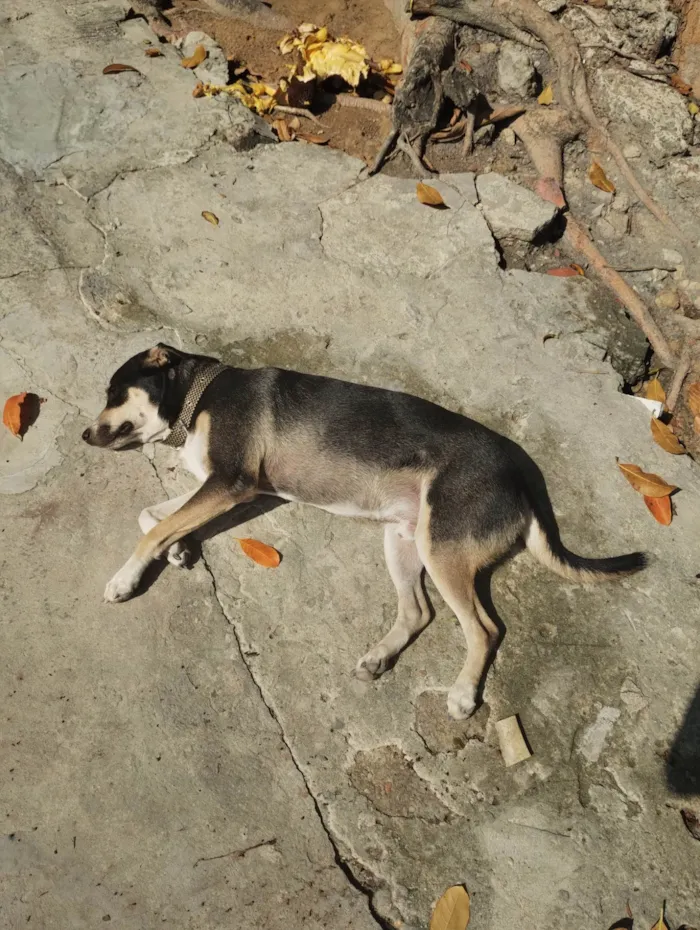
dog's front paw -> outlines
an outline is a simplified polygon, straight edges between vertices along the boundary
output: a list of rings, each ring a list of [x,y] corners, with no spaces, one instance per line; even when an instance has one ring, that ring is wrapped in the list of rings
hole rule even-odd
[[[476,696],[476,688],[470,684],[464,684],[457,682],[453,686],[448,693],[447,701],[447,705],[449,717],[453,720],[463,720],[469,718],[475,711],[477,707]]]
[[[187,568],[191,563],[191,552],[186,543],[179,541],[169,547],[167,554],[167,561],[172,565],[179,568]]]
[[[132,557],[113,577],[108,583],[104,592],[104,600],[110,603],[114,603],[126,601],[135,593],[143,571],[141,563],[136,561]]]
[[[387,670],[389,658],[384,647],[376,646],[357,662],[354,673],[355,677],[363,681],[371,681],[379,677]]]

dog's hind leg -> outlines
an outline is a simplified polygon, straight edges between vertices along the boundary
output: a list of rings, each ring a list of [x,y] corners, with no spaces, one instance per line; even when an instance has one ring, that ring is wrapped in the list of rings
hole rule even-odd
[[[148,507],[141,511],[138,520],[141,531],[146,534],[161,521],[184,505],[195,493],[197,488],[187,493],[159,504]],[[185,540],[181,540],[171,545],[167,552],[167,561],[177,567],[186,567],[189,563],[191,552]]]
[[[396,524],[387,524],[385,528],[384,547],[387,566],[398,595],[398,613],[396,621],[388,634],[357,662],[355,676],[363,680],[371,680],[381,675],[400,652],[430,622],[431,614],[422,585],[423,564],[418,554],[414,540],[400,535],[402,528]]]

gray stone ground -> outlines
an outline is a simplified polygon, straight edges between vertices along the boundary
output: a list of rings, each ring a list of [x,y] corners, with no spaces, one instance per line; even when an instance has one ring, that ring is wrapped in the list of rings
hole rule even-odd
[[[303,144],[253,146],[266,133],[246,111],[190,97],[193,77],[178,67],[174,49],[158,60],[143,57],[144,24],[119,23],[124,8],[97,0],[19,0],[1,9],[0,161],[0,397],[30,389],[48,399],[22,444],[5,430],[0,437],[2,645],[0,925],[78,930],[109,922],[127,928],[317,928],[426,927],[432,904],[447,885],[464,881],[472,896],[474,930],[607,928],[630,901],[635,914],[651,923],[664,897],[672,924],[697,922],[698,845],[682,825],[679,810],[697,791],[697,689],[700,478],[689,459],[668,456],[652,443],[642,405],[618,392],[619,378],[603,358],[607,339],[590,282],[503,271],[468,174],[436,182],[451,210],[433,213],[416,202],[412,181],[359,178],[359,164],[346,156]],[[191,485],[170,449],[112,456],[84,446],[79,434],[100,407],[108,375],[123,359],[162,339],[246,365],[273,363],[412,391],[477,417],[522,443],[545,471],[566,542],[585,554],[612,554],[640,547],[654,554],[650,569],[635,579],[593,588],[564,584],[522,554],[494,574],[492,598],[509,631],[485,691],[487,704],[468,725],[447,721],[444,696],[463,661],[462,633],[438,599],[436,619],[385,678],[368,686],[350,676],[356,660],[391,624],[395,607],[378,528],[290,504],[204,542],[204,558],[188,573],[167,567],[145,594],[121,606],[102,604],[103,586],[136,544],[138,511]],[[615,456],[655,471],[682,488],[671,528],[657,526],[616,468]],[[519,712],[535,755],[513,769],[504,769],[494,733],[495,720]],[[285,559],[274,573],[251,564],[238,550],[234,534],[258,537],[279,548]],[[132,63],[142,72],[103,77],[101,68],[113,61]],[[219,215],[218,228],[200,218],[203,209]]]

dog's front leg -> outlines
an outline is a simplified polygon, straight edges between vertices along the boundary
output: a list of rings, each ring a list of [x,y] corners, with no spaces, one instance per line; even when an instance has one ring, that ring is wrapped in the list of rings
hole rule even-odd
[[[140,528],[145,535],[160,522],[179,509],[196,493],[197,489],[191,491],[177,497],[141,510],[138,520]],[[167,559],[170,564],[180,568],[188,566],[190,551],[188,545],[183,539],[171,545],[167,552]]]
[[[109,602],[117,602],[129,599],[134,593],[148,565],[155,559],[159,558],[177,541],[217,517],[227,512],[239,503],[250,500],[255,496],[254,489],[247,485],[244,489],[231,487],[219,480],[210,478],[184,503],[181,508],[158,523],[141,539],[134,553],[106,586],[104,599]]]

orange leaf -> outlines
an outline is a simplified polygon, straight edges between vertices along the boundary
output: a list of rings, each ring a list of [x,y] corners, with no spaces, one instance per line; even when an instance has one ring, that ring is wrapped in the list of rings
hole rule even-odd
[[[461,60],[457,63],[459,67],[464,70],[468,73],[473,73],[473,68],[469,62],[465,60]]]
[[[40,406],[45,400],[30,392],[23,392],[19,394],[9,397],[5,403],[3,411],[3,423],[10,431],[14,435],[22,439],[27,430],[36,420],[39,414]]]
[[[129,71],[139,73],[136,68],[127,64],[118,63],[114,63],[106,66],[103,70],[103,74],[115,74]]]
[[[568,266],[550,269],[546,271],[546,274],[551,276],[562,277],[579,276],[584,274],[583,270],[580,266],[573,264]]]
[[[667,496],[678,488],[668,484],[658,475],[651,473],[645,473],[637,465],[618,462],[618,466],[625,477],[634,488],[645,496],[657,498]]]
[[[644,496],[644,501],[647,507],[657,522],[665,526],[671,525],[672,520],[672,509],[670,496],[658,497],[654,497]]]
[[[432,207],[443,208],[447,206],[439,192],[435,188],[425,184],[422,182],[418,182],[416,188],[417,199],[421,203]]]
[[[666,401],[666,395],[663,387],[658,379],[659,378],[653,378],[647,383],[645,391],[645,398],[663,403]]]
[[[700,435],[700,416],[695,416],[693,422],[693,427],[694,431],[696,434]]]
[[[162,56],[162,53],[157,47],[153,46],[145,49],[145,56],[153,58]]]
[[[666,451],[675,455],[681,455],[685,453],[685,449],[678,438],[667,424],[656,418],[651,418],[651,431],[654,441]]]
[[[688,404],[692,413],[697,417],[700,417],[700,381],[690,384],[688,391]]]
[[[589,179],[594,186],[606,192],[614,193],[616,189],[614,184],[608,179],[602,167],[597,162],[593,161],[589,169],[588,174]]]
[[[239,538],[238,541],[244,553],[252,560],[263,567],[270,568],[274,568],[279,566],[281,559],[280,553],[272,547],[252,538]]]
[[[682,95],[687,96],[691,94],[693,87],[682,79],[679,74],[675,73],[671,75],[670,80],[671,85]]]
[[[192,92],[193,97],[197,98],[205,96],[204,86],[202,82],[197,82]]]
[[[278,119],[273,121],[272,125],[276,132],[281,142],[290,142],[294,140],[295,136],[294,132],[292,131],[287,123],[284,119]]]
[[[189,69],[193,69],[203,62],[207,56],[207,51],[202,44],[196,46],[192,56],[182,59],[180,63],[182,67]]]

